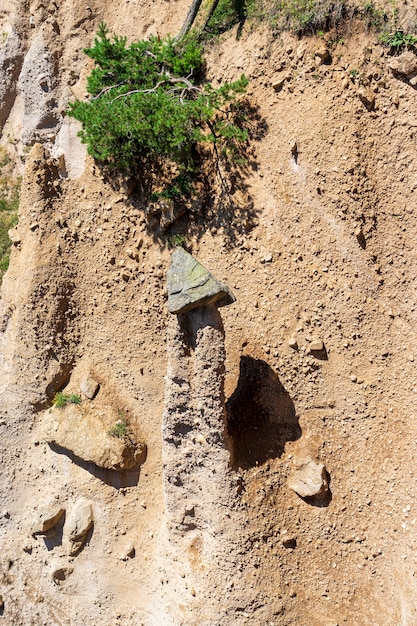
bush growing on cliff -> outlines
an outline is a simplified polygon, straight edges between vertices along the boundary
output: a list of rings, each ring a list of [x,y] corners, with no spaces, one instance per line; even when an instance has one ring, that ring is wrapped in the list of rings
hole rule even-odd
[[[81,396],[74,394],[67,395],[62,392],[57,392],[53,399],[53,405],[58,408],[62,408],[69,404],[81,404]]]
[[[402,31],[398,30],[394,32],[385,32],[381,34],[379,38],[380,42],[386,45],[394,52],[400,53],[399,52],[406,48],[415,47],[417,43],[417,36],[410,34],[406,34]]]
[[[17,224],[17,215],[14,213],[7,213],[0,213],[0,285],[4,275],[8,268],[9,264],[11,243],[7,232]]]
[[[243,75],[235,82],[216,88],[204,80],[204,61],[201,48],[194,40],[178,43],[173,39],[153,37],[127,46],[126,37],[110,36],[105,24],[101,24],[93,46],[84,52],[96,62],[87,84],[89,101],[77,101],[70,106],[69,114],[82,122],[81,139],[87,145],[89,153],[104,164],[132,172],[140,167],[150,176],[168,164],[177,178],[179,173],[196,172],[201,154],[201,146],[206,143],[215,144],[217,150],[232,150],[235,145],[246,140],[247,131],[235,123],[233,108],[237,95],[245,91],[247,80]]]
[[[15,178],[10,174],[11,166],[11,161],[5,154],[3,150],[0,150],[0,169],[2,173],[0,177],[0,284],[4,274],[8,268],[10,255],[11,242],[7,232],[17,224],[17,213],[19,204],[20,190],[20,180]]]

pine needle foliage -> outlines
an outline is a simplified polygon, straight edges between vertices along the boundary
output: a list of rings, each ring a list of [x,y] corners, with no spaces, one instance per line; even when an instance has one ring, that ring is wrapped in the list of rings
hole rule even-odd
[[[87,89],[90,96],[88,101],[76,101],[70,107],[69,114],[82,122],[81,138],[94,158],[103,163],[130,172],[139,166],[152,170],[155,164],[165,160],[178,166],[177,171],[194,172],[198,164],[198,145],[207,142],[216,144],[216,148],[226,149],[234,144],[246,141],[247,130],[233,123],[233,104],[239,94],[244,92],[248,82],[244,75],[235,82],[216,88],[204,80],[204,61],[202,47],[192,39],[176,44],[174,39],[153,37],[127,45],[126,37],[110,36],[107,27],[102,22],[92,47],[84,50],[96,63],[88,79]]]

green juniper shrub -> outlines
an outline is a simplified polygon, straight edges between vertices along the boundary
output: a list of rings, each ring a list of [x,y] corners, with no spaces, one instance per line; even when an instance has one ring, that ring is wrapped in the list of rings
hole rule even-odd
[[[363,17],[368,28],[369,29],[374,28],[372,29],[380,30],[387,22],[389,18],[386,12],[382,9],[376,7],[373,1],[369,0],[365,5],[362,12]]]
[[[150,199],[153,201],[157,201],[161,199],[165,199],[178,200],[183,197],[189,195],[191,188],[192,190],[193,181],[192,172],[188,171],[183,171],[172,179],[168,187],[159,192],[152,193]]]
[[[126,442],[132,442],[132,432],[130,426],[129,421],[124,410],[118,408],[117,411],[118,418],[114,425],[108,430],[108,435],[114,438],[122,439]]]
[[[121,421],[116,422],[114,426],[109,430],[109,435],[115,438],[124,439],[128,437],[128,428],[126,423],[120,420]]]
[[[176,197],[193,189],[190,181],[195,177],[203,150],[201,146],[209,142],[221,150],[247,140],[247,130],[236,125],[231,107],[238,95],[245,92],[248,81],[244,76],[232,83],[226,83],[216,88],[204,80],[204,61],[201,47],[192,37],[176,45],[175,39],[154,37],[127,45],[126,37],[111,36],[106,26],[101,24],[93,46],[84,52],[96,62],[86,85],[91,98],[87,101],[76,101],[70,105],[69,114],[82,122],[81,138],[94,158],[108,166],[112,166],[131,173],[145,171],[155,180],[167,164],[175,165],[175,177],[167,186],[166,193]]]

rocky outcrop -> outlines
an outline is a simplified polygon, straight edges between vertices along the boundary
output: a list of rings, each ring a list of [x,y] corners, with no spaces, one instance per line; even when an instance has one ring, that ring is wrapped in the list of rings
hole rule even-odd
[[[116,470],[127,470],[139,465],[146,459],[146,447],[144,443],[137,442],[127,428],[114,428],[116,421],[109,411],[106,422],[111,425],[106,427],[105,422],[93,409],[73,404],[69,404],[63,408],[53,407],[44,412],[43,428],[45,440],[49,443],[54,444],[65,449],[84,461],[90,462],[102,468]]]
[[[47,141],[52,139],[57,132],[62,120],[58,110],[57,97],[57,84],[56,59],[53,58],[47,45],[40,34],[32,40],[31,46],[25,57],[18,82],[18,87],[23,97],[24,104],[22,138],[23,143],[28,144],[38,141]]]
[[[4,45],[0,50],[0,128],[3,128],[13,106],[16,96],[16,85],[24,57],[24,47],[18,34],[14,29],[12,29]]]
[[[187,313],[195,308],[212,304],[216,304],[216,306],[222,306],[233,303],[235,299],[229,288],[220,282],[193,257],[182,248],[178,246],[172,254],[172,262],[167,274],[168,308],[170,313],[177,314]]]

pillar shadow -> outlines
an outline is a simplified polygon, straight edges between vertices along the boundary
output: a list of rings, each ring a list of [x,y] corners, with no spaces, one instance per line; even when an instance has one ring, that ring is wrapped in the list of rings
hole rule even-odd
[[[297,440],[301,435],[301,431],[293,402],[289,394],[283,386],[274,370],[264,361],[248,356],[241,356],[240,371],[237,388],[226,403],[227,417],[227,436],[229,441],[231,456],[231,466],[235,469],[240,468],[247,469],[263,463],[269,459],[281,457],[285,449],[286,442]]]

